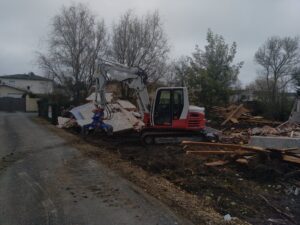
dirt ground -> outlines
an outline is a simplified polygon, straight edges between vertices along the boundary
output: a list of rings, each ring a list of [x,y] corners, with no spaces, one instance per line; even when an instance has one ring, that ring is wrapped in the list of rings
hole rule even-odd
[[[96,158],[110,167],[117,170],[129,179],[137,184],[172,208],[179,213],[187,217],[197,224],[225,224],[223,216],[229,214],[233,217],[232,224],[243,224],[247,222],[251,224],[300,224],[300,184],[299,167],[274,161],[267,164],[258,163],[246,165],[231,163],[225,166],[213,167],[206,167],[203,163],[215,158],[210,159],[186,154],[181,145],[159,145],[143,146],[135,134],[116,135],[112,137],[102,137],[98,134],[81,137],[74,133],[67,132],[50,125],[46,125],[58,134],[68,139],[89,157]]]

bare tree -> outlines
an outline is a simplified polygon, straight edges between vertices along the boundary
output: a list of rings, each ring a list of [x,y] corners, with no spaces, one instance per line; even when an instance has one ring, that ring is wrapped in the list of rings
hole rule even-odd
[[[300,56],[299,47],[299,38],[284,37],[286,38],[275,37],[271,37],[265,42],[263,46],[259,48],[255,55],[255,60],[262,68],[260,71],[260,80],[267,84],[262,88],[269,93],[269,98],[271,102],[276,103],[277,99],[279,93],[285,90],[288,84],[295,78],[294,75],[299,73]]]
[[[95,63],[97,58],[103,56],[107,49],[107,34],[104,21],[96,22],[95,16],[91,12],[84,4],[73,4],[69,7],[63,7],[58,15],[53,18],[50,36],[47,43],[48,45],[48,51],[45,53],[38,53],[38,62],[41,68],[45,70],[45,72],[65,88],[66,92],[71,95],[76,103],[78,103],[92,85],[93,75],[96,67]]]
[[[168,56],[169,48],[166,36],[161,23],[160,17],[158,12],[148,14],[144,17],[139,17],[134,14],[132,10],[129,10],[121,17],[118,23],[114,25],[112,35],[112,47],[111,52],[112,58],[122,64],[132,67],[134,66],[139,67],[147,72],[149,79],[153,82],[157,81],[158,79],[162,77],[166,70],[166,61]]]
[[[300,71],[300,64],[299,39],[288,37],[282,38],[274,36],[268,39],[258,50],[255,55],[255,62],[261,66],[257,79],[251,84],[248,87],[254,94],[262,104],[262,109],[267,117],[283,120],[287,117],[290,111],[290,103],[286,93],[290,90],[290,86],[296,78]]]
[[[178,59],[171,61],[173,62],[168,63],[168,67],[167,71],[164,76],[165,83],[169,86],[186,86],[186,84],[185,84],[187,79],[186,76],[189,69],[189,58],[183,56]]]

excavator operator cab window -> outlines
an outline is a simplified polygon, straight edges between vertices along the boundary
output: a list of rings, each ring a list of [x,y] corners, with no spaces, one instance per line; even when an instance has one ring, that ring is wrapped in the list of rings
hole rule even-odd
[[[154,113],[154,123],[157,125],[171,125],[172,120],[171,115],[171,90],[159,90],[156,97]]]
[[[154,124],[157,125],[164,125],[171,126],[172,124],[172,120],[179,120],[183,110],[184,104],[183,90],[181,89],[163,89],[158,91],[155,104],[154,113]]]
[[[172,109],[173,113],[173,120],[177,120],[181,118],[180,117],[182,113],[184,104],[183,99],[183,90],[181,89],[175,89],[173,92],[173,108],[172,106],[173,110]]]

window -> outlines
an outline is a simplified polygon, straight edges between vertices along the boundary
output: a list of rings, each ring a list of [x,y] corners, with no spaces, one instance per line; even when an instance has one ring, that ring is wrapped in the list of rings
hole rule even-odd
[[[160,92],[159,103],[160,104],[170,104],[171,98],[171,94],[169,90],[163,90]]]
[[[183,90],[181,89],[177,89],[179,90],[174,90],[173,93],[173,119],[179,119],[183,110],[184,103],[183,94]]]
[[[157,92],[156,100],[154,108],[154,124],[159,125],[171,126],[173,120],[179,120],[183,110],[184,104],[184,94],[182,89],[162,89]]]
[[[9,85],[11,86],[15,86],[15,80],[9,80]]]
[[[157,94],[155,106],[154,115],[154,123],[158,125],[171,125],[172,120],[171,115],[171,91],[169,90],[159,90]]]

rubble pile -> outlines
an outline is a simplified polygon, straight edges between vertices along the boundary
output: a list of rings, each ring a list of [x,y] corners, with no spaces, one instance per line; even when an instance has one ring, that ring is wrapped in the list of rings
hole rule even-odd
[[[205,163],[206,166],[218,166],[227,164],[231,162],[235,162],[240,164],[244,164],[248,165],[251,161],[257,163],[261,163],[265,164],[267,160],[268,161],[275,161],[273,160],[284,162],[300,165],[300,147],[290,148],[285,149],[275,148],[266,148],[254,146],[244,145],[229,144],[219,143],[199,142],[187,141],[182,141],[183,148],[187,154],[200,156],[206,158],[211,155],[216,155],[221,156],[217,160],[210,162]],[[261,159],[258,162],[257,159]]]
[[[238,124],[241,122],[249,124],[273,125],[279,124],[281,124],[276,121],[272,121],[264,119],[262,116],[255,116],[251,115],[251,113],[249,109],[245,108],[243,104],[239,104],[241,105],[231,105],[226,108],[217,106],[212,107],[211,112],[212,113],[216,115],[218,117],[225,120],[221,123],[222,127],[228,123],[234,124]]]
[[[295,123],[286,123],[284,124],[279,126],[275,128],[268,126],[264,126],[260,128],[258,127],[251,129],[249,132],[250,135],[269,136],[277,136],[296,137],[300,137],[300,125]]]
[[[107,93],[109,101],[106,109],[104,112],[104,122],[109,125],[113,127],[113,132],[117,132],[134,129],[135,130],[141,130],[144,125],[143,121],[141,119],[141,115],[137,112],[137,108],[130,102],[125,100],[113,99],[112,95],[108,95],[111,93]],[[87,125],[91,124],[93,121],[94,111],[96,107],[92,101],[94,94],[93,94],[86,99],[91,102],[75,107],[69,110],[69,117],[58,117],[58,128],[65,128],[78,127],[82,128]]]
[[[213,107],[211,113],[220,118],[223,122],[220,122],[221,134],[219,139],[221,143],[230,144],[239,144],[241,145],[250,143],[253,138],[258,136],[263,137],[286,138],[300,138],[300,124],[294,122],[288,121],[283,123],[276,121],[267,120],[260,116],[255,116],[251,115],[251,111],[249,109],[245,108],[243,104],[238,105],[231,105],[226,108],[217,106]],[[291,142],[294,148],[294,140],[290,140],[292,141],[287,142],[287,147],[290,147]],[[260,141],[269,142],[269,140],[265,140],[260,139]],[[262,145],[257,146],[265,147],[265,143]]]

